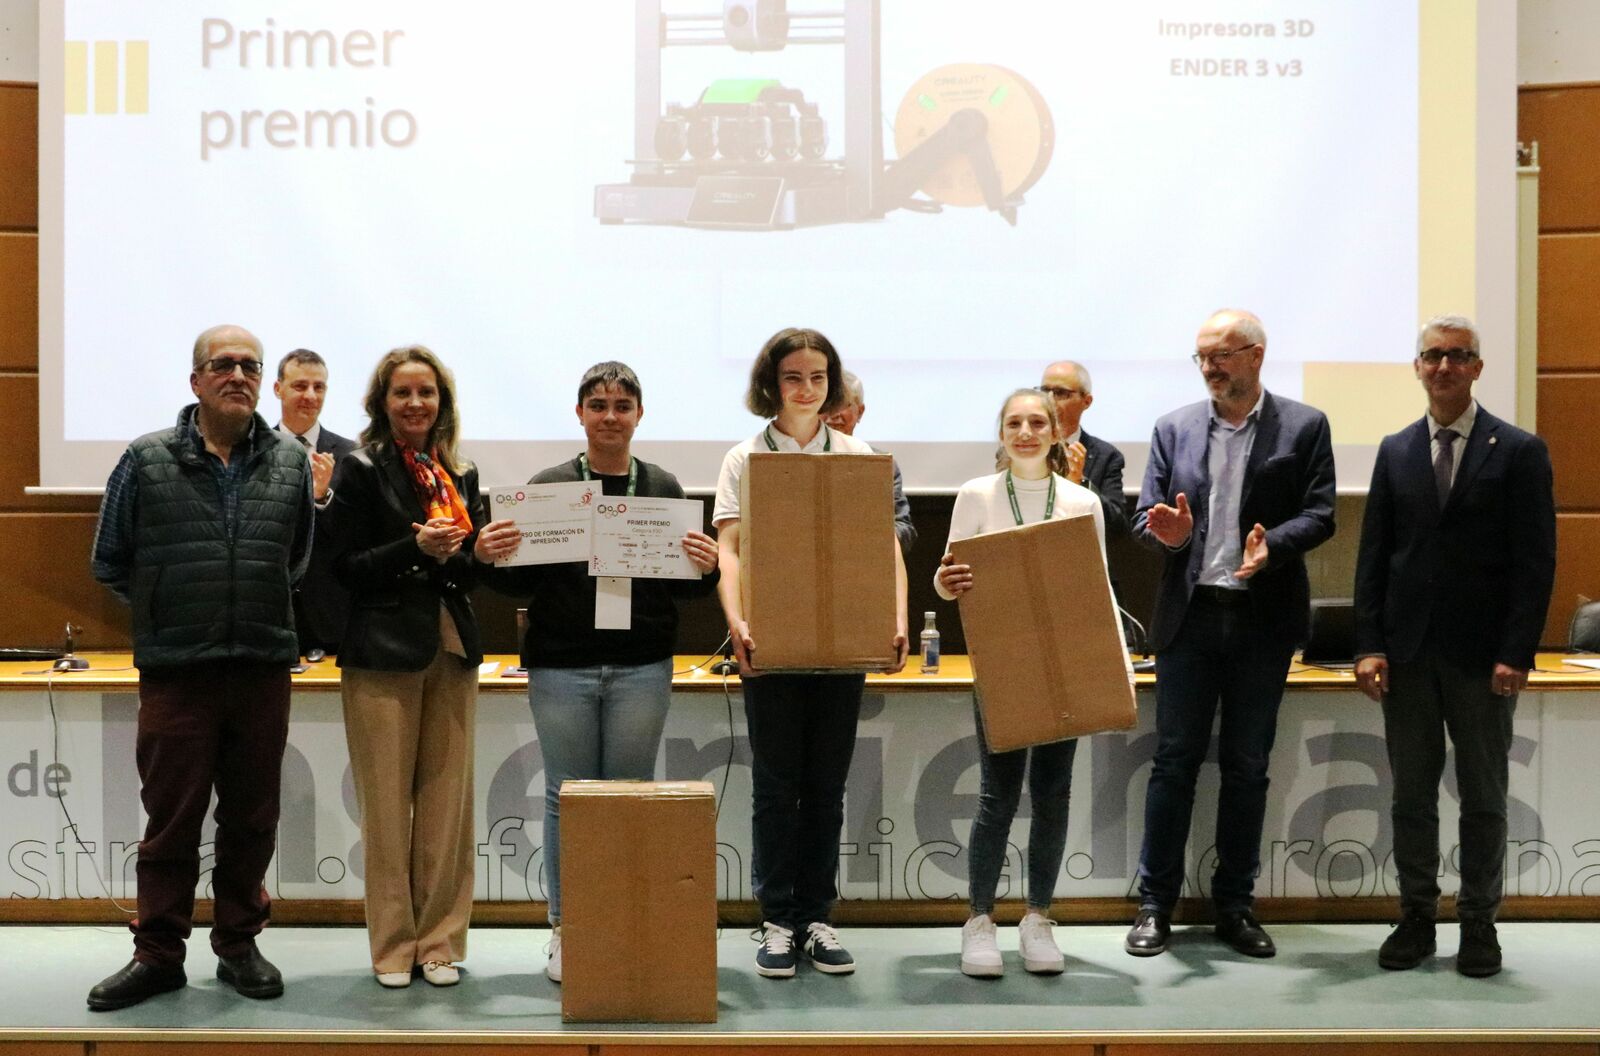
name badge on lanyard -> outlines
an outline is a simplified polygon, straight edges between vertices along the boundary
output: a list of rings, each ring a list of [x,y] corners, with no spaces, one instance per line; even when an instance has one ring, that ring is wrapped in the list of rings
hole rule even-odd
[[[594,577],[596,588],[595,613],[595,630],[631,630],[632,579],[627,577]],[[625,496],[630,498],[636,494],[638,479],[638,464],[636,459],[630,458],[628,480]],[[588,458],[585,452],[580,457],[580,467],[584,480],[593,479]]]
[[[595,629],[629,630],[631,625],[632,578],[615,576],[593,577],[596,585]]]

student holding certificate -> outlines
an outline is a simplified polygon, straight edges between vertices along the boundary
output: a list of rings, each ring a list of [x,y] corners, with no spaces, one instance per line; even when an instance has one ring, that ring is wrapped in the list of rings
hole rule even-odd
[[[552,933],[546,975],[561,982],[561,896],[559,795],[563,780],[652,780],[669,704],[678,617],[677,599],[708,593],[717,582],[717,545],[710,536],[692,529],[681,540],[684,555],[703,576],[697,580],[593,577],[583,561],[496,568],[487,572],[488,585],[505,594],[531,598],[521,656],[529,675],[529,702],[545,764],[544,875]],[[685,499],[675,475],[631,455],[631,439],[643,415],[642,388],[633,370],[619,362],[603,362],[589,369],[579,384],[576,412],[588,440],[584,453],[533,476],[530,485],[597,480],[605,496]]]
[[[971,977],[997,977],[1004,971],[993,915],[999,875],[1005,863],[1011,825],[1018,806],[1026,770],[1032,807],[1027,853],[1026,913],[1019,926],[1019,946],[1026,971],[1038,974],[1060,974],[1065,966],[1048,917],[1066,845],[1072,768],[1077,744],[1076,738],[1004,752],[989,752],[979,714],[980,792],[967,850],[970,916],[962,931],[961,971]],[[950,542],[1052,519],[1092,515],[1103,554],[1105,533],[1103,510],[1096,494],[1051,472],[1047,458],[1059,439],[1055,403],[1043,390],[1019,389],[1006,400],[999,417],[1000,472],[969,481],[960,488],[951,514]],[[971,566],[955,563],[947,548],[933,584],[940,596],[950,601],[974,586]]]
[[[814,330],[790,328],[770,337],[754,363],[745,405],[755,414],[771,419],[758,434],[727,452],[720,472],[714,515],[723,573],[719,594],[740,667],[752,764],[752,870],[754,891],[764,916],[756,971],[766,978],[793,977],[802,952],[824,974],[849,974],[856,965],[829,922],[835,900],[844,790],[855,743],[865,676],[860,672],[760,673],[760,642],[752,640],[740,592],[741,483],[750,455],[756,452],[872,454],[871,446],[826,426],[822,419],[846,402],[840,357],[828,338]],[[891,673],[902,669],[907,655],[904,563],[898,546],[887,547],[895,560],[898,606]]]

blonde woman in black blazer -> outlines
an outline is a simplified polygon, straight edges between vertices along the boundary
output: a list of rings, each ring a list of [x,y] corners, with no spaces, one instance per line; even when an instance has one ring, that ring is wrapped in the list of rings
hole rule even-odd
[[[474,875],[473,802],[473,731],[482,641],[469,597],[478,560],[493,561],[503,525],[487,525],[475,468],[456,454],[458,423],[452,375],[429,349],[413,345],[387,353],[374,371],[364,403],[370,419],[360,447],[338,463],[328,524],[335,576],[351,594],[352,607],[339,654],[345,721],[363,834],[366,914],[374,973],[383,987],[407,987],[417,969],[434,986],[459,982],[457,963],[465,957]]]

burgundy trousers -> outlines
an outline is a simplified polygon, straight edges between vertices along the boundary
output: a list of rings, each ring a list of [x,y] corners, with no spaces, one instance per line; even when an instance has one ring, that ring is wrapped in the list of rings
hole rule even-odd
[[[245,954],[270,917],[270,900],[262,882],[275,849],[282,759],[287,735],[290,695],[289,665],[225,660],[141,671],[136,753],[143,805],[148,821],[137,858],[138,915],[132,924],[136,960],[159,965],[182,964],[190,931],[199,872],[202,827],[214,787],[217,799],[212,888],[215,906],[211,945],[219,957]]]

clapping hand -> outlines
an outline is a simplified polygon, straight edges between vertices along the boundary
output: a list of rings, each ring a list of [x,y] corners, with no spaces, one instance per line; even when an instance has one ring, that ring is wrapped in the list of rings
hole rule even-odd
[[[1244,542],[1242,564],[1234,574],[1235,578],[1242,581],[1247,580],[1265,567],[1269,556],[1269,550],[1266,540],[1266,532],[1262,524],[1256,523]]]
[[[430,519],[425,525],[413,522],[412,526],[419,549],[425,554],[439,562],[443,563],[460,550],[461,545],[468,533],[458,527],[451,518],[438,517]]]
[[[334,459],[332,454],[327,452],[312,452],[309,454],[315,500],[320,502],[326,498],[330,486],[334,468]]]
[[[1084,480],[1084,470],[1087,452],[1086,447],[1082,442],[1078,441],[1066,446],[1065,451],[1067,472],[1066,477],[1071,483],[1082,484]]]
[[[1178,493],[1175,507],[1159,502],[1146,513],[1146,527],[1155,538],[1168,547],[1176,549],[1186,544],[1192,534],[1194,519],[1185,494]]]

